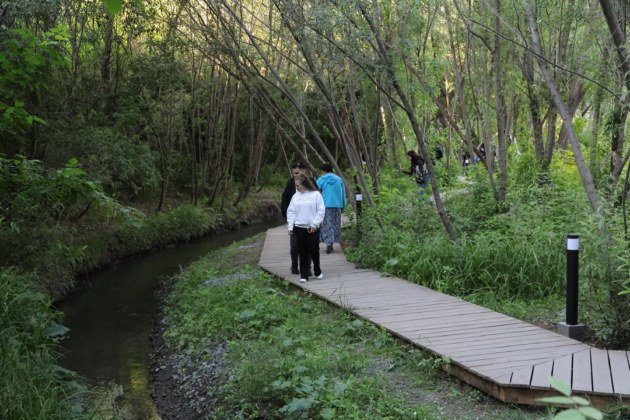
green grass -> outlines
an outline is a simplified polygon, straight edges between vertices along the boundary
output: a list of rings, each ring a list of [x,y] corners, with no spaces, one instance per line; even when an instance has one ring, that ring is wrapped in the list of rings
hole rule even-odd
[[[207,349],[218,343],[227,343],[227,369],[222,378],[223,386],[212,391],[219,394],[219,404],[211,414],[220,418],[441,418],[474,418],[482,413],[484,418],[530,418],[531,414],[496,402],[448,376],[438,368],[443,361],[429,355],[339,308],[333,307],[295,289],[254,267],[262,244],[260,235],[248,242],[257,241],[258,247],[240,249],[237,244],[214,253],[194,264],[179,276],[165,306],[169,327],[166,333],[167,343],[178,352],[191,355],[199,364],[209,361]],[[470,399],[474,399],[477,408],[469,409]]]
[[[62,419],[77,418],[82,415],[80,400],[85,390],[75,379],[72,373],[56,365],[55,349],[57,340],[66,330],[57,323],[56,316],[49,310],[50,300],[42,294],[32,291],[29,278],[12,270],[0,270],[0,360],[0,418],[13,419]]]

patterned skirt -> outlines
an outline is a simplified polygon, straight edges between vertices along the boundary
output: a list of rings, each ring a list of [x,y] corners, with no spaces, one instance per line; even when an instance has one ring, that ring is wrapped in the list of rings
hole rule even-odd
[[[320,240],[327,244],[340,243],[341,214],[342,208],[326,208],[323,222],[320,233]]]

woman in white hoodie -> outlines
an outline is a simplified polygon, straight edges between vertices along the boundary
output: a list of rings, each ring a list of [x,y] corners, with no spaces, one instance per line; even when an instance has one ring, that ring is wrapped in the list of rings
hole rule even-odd
[[[296,235],[300,266],[300,282],[305,284],[308,280],[308,273],[309,269],[308,256],[310,256],[313,263],[314,275],[319,279],[324,279],[320,266],[319,243],[319,229],[322,223],[325,213],[325,208],[323,198],[321,194],[309,178],[304,175],[297,175],[295,179],[296,192],[291,199],[287,212],[288,235]]]

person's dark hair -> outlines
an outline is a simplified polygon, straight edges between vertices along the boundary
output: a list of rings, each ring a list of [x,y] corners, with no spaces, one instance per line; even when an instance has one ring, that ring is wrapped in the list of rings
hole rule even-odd
[[[331,164],[327,162],[325,163],[323,163],[320,167],[320,169],[324,172],[328,173],[333,172],[333,169]]]
[[[295,168],[302,169],[306,169],[306,165],[302,162],[300,161],[296,161],[298,162],[294,162],[291,166],[291,169],[297,169]]]
[[[417,152],[413,150],[409,150],[407,153],[407,156],[411,157],[412,162],[413,164],[417,164],[421,161],[423,160],[421,155],[417,153]]]
[[[297,181],[308,190],[312,191],[316,190],[316,187],[314,186],[312,181],[306,176],[302,174],[299,175],[295,177],[295,181]]]

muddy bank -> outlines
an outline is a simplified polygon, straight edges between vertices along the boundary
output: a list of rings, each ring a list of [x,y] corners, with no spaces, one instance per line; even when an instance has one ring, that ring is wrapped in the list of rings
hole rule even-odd
[[[162,419],[186,419],[209,418],[221,402],[217,390],[227,382],[228,370],[224,355],[228,346],[224,343],[212,344],[200,355],[192,356],[185,351],[179,351],[166,345],[163,336],[169,324],[162,309],[176,279],[172,277],[162,282],[156,292],[160,310],[157,315],[150,338],[152,347],[150,375],[152,386],[152,397]],[[240,253],[231,259],[234,266],[239,267],[254,264],[258,261],[264,241],[254,241],[239,246]],[[238,272],[237,274],[211,278],[205,283],[206,287],[220,286],[229,280],[250,278]]]
[[[223,357],[226,347],[223,343],[208,348],[201,358],[191,356],[183,352],[178,352],[165,345],[163,337],[167,322],[161,312],[156,319],[154,328],[151,334],[151,343],[155,352],[151,355],[150,375],[152,387],[151,396],[161,417],[166,420],[171,419],[189,419],[206,418],[213,412],[218,400],[215,390],[225,383],[224,378],[226,364]],[[164,284],[157,293],[161,303],[170,289],[170,284]]]

